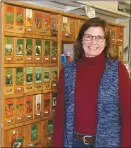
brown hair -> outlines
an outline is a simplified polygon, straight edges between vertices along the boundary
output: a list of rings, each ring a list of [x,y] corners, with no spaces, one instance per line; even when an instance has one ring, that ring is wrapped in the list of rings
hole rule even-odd
[[[111,59],[116,59],[116,57],[113,57],[111,52],[110,54],[111,44],[110,35],[108,27],[108,23],[104,20],[101,19],[97,17],[93,18],[91,18],[86,21],[82,26],[80,29],[80,30],[75,43],[74,46],[74,60],[77,61],[81,59],[84,55],[84,50],[81,42],[82,42],[83,37],[86,30],[91,27],[102,27],[105,33],[105,41],[106,41],[105,45],[106,45],[103,51],[104,54],[106,58]]]

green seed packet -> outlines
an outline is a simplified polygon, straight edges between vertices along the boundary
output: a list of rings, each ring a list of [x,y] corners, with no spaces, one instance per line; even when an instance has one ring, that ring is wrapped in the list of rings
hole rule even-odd
[[[53,132],[53,120],[48,120],[48,134],[52,134]]]
[[[24,54],[24,39],[19,39],[17,38],[16,51],[16,56],[23,56]]]
[[[6,85],[9,86],[7,85],[12,86],[13,84],[13,68],[6,68],[5,71],[5,85]]]
[[[50,67],[44,67],[44,82],[49,82],[50,80]]]
[[[52,67],[52,81],[56,81],[58,76],[58,67]]]
[[[32,56],[33,52],[32,47],[33,49],[32,43],[32,39],[26,39],[26,56]]]
[[[46,40],[44,43],[44,56],[50,56],[50,41]]]
[[[11,56],[12,55],[13,47],[13,38],[11,37],[5,37],[5,55],[7,56]]]
[[[35,67],[35,82],[38,83],[42,83],[42,67]]]
[[[22,67],[18,67],[17,69],[16,67],[16,84],[24,84],[24,71]]]
[[[32,84],[33,80],[33,67],[26,67],[26,84]]]
[[[21,147],[23,144],[23,140],[25,139],[21,138],[16,138],[16,139],[12,147],[15,148]]]
[[[31,141],[37,140],[38,136],[38,128],[36,124],[34,125],[32,125],[31,130]]]
[[[36,45],[35,49],[36,47],[35,54],[37,56],[41,56],[41,40],[36,40]]]
[[[57,43],[58,42],[54,41],[52,43],[52,56],[57,56]]]

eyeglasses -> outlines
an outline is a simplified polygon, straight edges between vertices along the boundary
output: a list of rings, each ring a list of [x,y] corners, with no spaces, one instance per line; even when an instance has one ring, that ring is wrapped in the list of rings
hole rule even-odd
[[[97,42],[102,42],[106,39],[105,38],[104,36],[100,36],[100,35],[95,36],[89,35],[91,34],[84,34],[84,39],[85,41],[89,41],[93,40],[93,36],[94,37]]]

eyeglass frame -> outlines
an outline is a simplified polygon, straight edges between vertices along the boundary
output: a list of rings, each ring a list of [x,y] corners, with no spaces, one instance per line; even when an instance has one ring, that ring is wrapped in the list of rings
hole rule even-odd
[[[85,41],[92,41],[94,37],[95,37],[95,39],[97,42],[101,43],[105,40],[105,36],[100,36],[101,35],[95,36],[91,35],[92,34],[84,34],[83,37]],[[85,40],[85,36],[84,38],[85,35],[89,35],[91,36],[91,40]],[[96,39],[96,37],[98,37],[98,36],[102,37],[103,37],[103,40],[101,41],[102,42],[98,41],[98,39]]]

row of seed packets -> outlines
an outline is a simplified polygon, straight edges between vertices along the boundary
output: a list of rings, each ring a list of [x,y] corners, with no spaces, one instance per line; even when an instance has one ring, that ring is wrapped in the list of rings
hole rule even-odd
[[[53,40],[44,40],[40,39],[24,38],[19,38],[6,36],[4,39],[4,63],[6,64],[10,64],[14,63],[18,64],[23,63],[31,63],[29,64],[36,63],[57,63],[58,50],[57,45],[57,41]]]
[[[14,94],[18,94],[17,93],[22,95],[23,93],[37,91],[43,91],[52,89],[56,89],[57,85],[58,73],[58,67],[56,66],[52,66],[54,67],[25,67],[9,68],[5,68],[4,71],[4,95]]]
[[[5,99],[4,112],[4,116],[5,116],[4,120],[5,120],[4,122],[6,126],[18,123],[29,120],[31,120],[39,118],[53,117],[54,116],[56,103],[57,93],[55,92],[51,93],[49,93],[33,95],[29,95],[15,98],[11,98]]]

